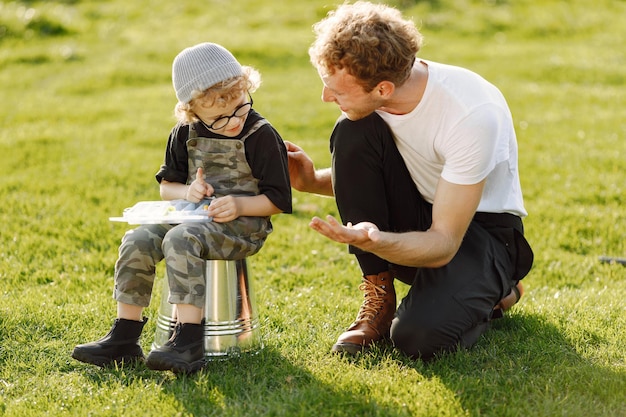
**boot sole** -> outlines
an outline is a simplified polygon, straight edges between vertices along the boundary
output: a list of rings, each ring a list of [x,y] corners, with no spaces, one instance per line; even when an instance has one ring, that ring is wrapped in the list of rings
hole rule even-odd
[[[338,343],[333,346],[331,350],[333,353],[344,354],[357,355],[357,354],[366,352],[369,348],[366,346],[360,344],[346,343]]]
[[[206,359],[204,358],[190,363],[172,360],[168,358],[150,358],[150,356],[146,362],[146,366],[151,370],[164,371],[171,371],[176,374],[191,374],[200,371],[206,364]]]
[[[71,356],[76,360],[85,363],[95,365],[101,367],[107,367],[112,366],[115,364],[121,364],[125,363],[127,364],[144,362],[145,357],[141,356],[125,356],[116,358],[112,358],[103,356],[97,356],[86,354],[80,352],[74,351]]]

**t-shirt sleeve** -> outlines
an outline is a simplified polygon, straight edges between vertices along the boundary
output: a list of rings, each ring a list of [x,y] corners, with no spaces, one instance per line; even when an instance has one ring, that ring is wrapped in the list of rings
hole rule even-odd
[[[247,158],[250,164],[253,176],[259,180],[258,184],[260,193],[266,195],[272,203],[284,213],[292,213],[292,200],[291,187],[289,177],[286,147],[278,132],[268,123],[260,128],[257,132],[246,141],[246,146]]]
[[[494,169],[496,162],[496,155],[498,139],[502,135],[501,110],[496,106],[485,105],[475,109],[452,128],[440,151],[445,157],[445,162],[441,176],[448,182],[466,185],[475,184],[483,180]]]
[[[186,183],[188,176],[188,157],[186,147],[186,141],[188,137],[189,129],[189,125],[182,125],[178,124],[171,131],[168,139],[165,152],[164,161],[159,170],[155,175],[156,179],[160,184],[163,179],[170,182]]]

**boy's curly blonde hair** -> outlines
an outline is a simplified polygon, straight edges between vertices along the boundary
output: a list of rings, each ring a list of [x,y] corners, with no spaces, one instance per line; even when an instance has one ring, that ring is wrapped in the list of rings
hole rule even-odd
[[[249,66],[242,66],[242,75],[221,82],[210,87],[203,91],[194,91],[192,94],[192,100],[188,103],[177,102],[174,111],[175,116],[179,123],[185,125],[194,123],[200,121],[193,109],[199,107],[207,108],[210,107],[225,107],[234,100],[240,97],[243,93],[247,92],[251,93],[257,90],[261,84],[261,77],[259,72],[255,69]]]
[[[336,70],[345,68],[349,74],[353,75],[366,91],[370,92],[382,81],[391,81],[397,86],[402,85],[409,76],[417,54],[423,42],[423,37],[412,21],[404,19],[397,9],[380,4],[359,1],[353,4],[343,4],[334,11],[329,12],[326,18],[314,25],[314,31],[317,36],[309,51],[311,62],[321,72],[331,75]]]

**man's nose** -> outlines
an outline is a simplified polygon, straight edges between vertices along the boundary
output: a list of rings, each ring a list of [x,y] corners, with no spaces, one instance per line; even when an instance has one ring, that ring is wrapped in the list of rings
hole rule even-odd
[[[335,98],[331,91],[326,87],[324,86],[322,90],[322,94],[321,98],[323,102],[334,102],[335,100]]]

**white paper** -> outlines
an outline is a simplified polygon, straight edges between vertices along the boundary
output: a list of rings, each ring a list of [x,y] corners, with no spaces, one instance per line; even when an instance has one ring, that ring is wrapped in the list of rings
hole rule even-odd
[[[196,222],[205,222],[212,221],[212,218],[207,215],[206,211],[212,200],[206,199],[194,204],[185,200],[159,201],[147,201],[139,202],[132,207],[124,209],[122,217],[110,217],[108,220],[118,222],[125,222],[129,224],[174,224]]]

